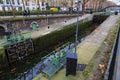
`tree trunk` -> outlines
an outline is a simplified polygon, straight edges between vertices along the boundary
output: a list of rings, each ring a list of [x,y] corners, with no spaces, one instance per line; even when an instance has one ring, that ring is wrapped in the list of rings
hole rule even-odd
[[[70,9],[71,9],[70,13],[72,14],[73,4],[73,0],[71,0],[71,4]]]
[[[84,14],[85,8],[86,3],[90,0],[83,0],[82,7],[82,14]]]
[[[15,17],[15,15],[13,7],[11,1],[9,0],[10,6],[12,10],[13,17]]]
[[[23,6],[23,10],[24,12],[25,8],[24,0],[22,0]]]
[[[95,0],[93,0],[93,8],[95,11]]]
[[[39,0],[37,0],[37,4],[40,11],[40,5]]]
[[[83,3],[82,6],[82,16],[84,13],[85,7],[85,3]]]
[[[97,10],[98,2],[96,0],[95,5],[95,12]]]
[[[55,0],[56,8],[58,6],[57,1],[58,0]]]
[[[52,8],[54,6],[53,2],[55,1],[51,0],[50,0]]]
[[[101,1],[99,1],[98,6],[98,10],[100,10]]]
[[[39,17],[40,5],[39,0],[37,0],[37,13]]]

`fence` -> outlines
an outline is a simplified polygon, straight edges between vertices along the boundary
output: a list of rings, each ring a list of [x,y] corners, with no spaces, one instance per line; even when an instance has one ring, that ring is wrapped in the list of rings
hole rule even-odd
[[[118,45],[120,45],[118,42],[119,42],[119,38],[120,30],[120,26],[116,35],[116,37],[112,51],[112,53],[110,57],[109,61],[106,72],[104,80],[114,80],[116,79],[113,79],[114,73],[116,62],[117,53],[118,49]]]

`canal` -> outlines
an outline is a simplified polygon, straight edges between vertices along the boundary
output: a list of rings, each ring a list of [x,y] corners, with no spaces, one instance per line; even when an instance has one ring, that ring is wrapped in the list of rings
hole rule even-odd
[[[60,47],[69,42],[70,43],[74,43],[74,41],[75,37],[73,36],[71,36],[71,37],[63,42],[60,42],[58,45],[52,46],[48,48],[47,49],[42,51],[42,52],[34,54],[35,55],[31,55],[25,58],[24,61],[19,62],[15,62],[13,65],[0,68],[0,80],[19,80],[17,79],[24,80],[30,80],[36,76],[39,72],[39,69],[41,65],[41,59],[45,56],[51,53],[51,52],[56,50]],[[79,38],[79,42],[80,42],[88,35],[98,26],[94,25],[93,26],[88,28],[83,31],[80,31],[83,33],[79,36],[78,40]],[[66,48],[65,46],[64,48]]]

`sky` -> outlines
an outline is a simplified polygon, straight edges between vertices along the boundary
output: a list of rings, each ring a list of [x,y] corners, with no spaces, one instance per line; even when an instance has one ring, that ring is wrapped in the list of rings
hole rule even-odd
[[[117,4],[118,5],[120,5],[120,0],[109,0],[107,1],[111,1]]]

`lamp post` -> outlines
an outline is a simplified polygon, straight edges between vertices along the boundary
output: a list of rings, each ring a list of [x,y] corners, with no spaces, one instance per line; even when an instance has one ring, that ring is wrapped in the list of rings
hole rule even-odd
[[[78,28],[79,18],[80,6],[81,1],[79,0],[77,0],[75,3],[77,7],[78,12],[77,13],[77,17],[76,28],[75,41],[75,54],[77,50],[78,38]]]
[[[46,12],[46,18],[47,28],[49,29],[50,28],[49,24],[48,15]]]

